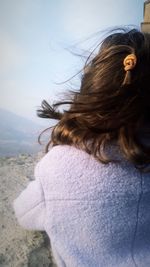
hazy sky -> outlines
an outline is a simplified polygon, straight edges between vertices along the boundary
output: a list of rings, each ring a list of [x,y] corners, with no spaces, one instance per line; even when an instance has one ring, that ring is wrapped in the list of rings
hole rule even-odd
[[[4,108],[29,118],[35,119],[35,113],[36,107],[40,105],[42,99],[52,100],[58,98],[58,94],[66,90],[67,85],[56,86],[56,82],[62,82],[81,69],[83,63],[79,57],[75,57],[70,51],[75,52],[88,48],[92,39],[88,39],[97,31],[101,31],[109,27],[125,25],[134,25],[138,28],[143,20],[143,6],[144,0],[50,0],[0,0],[0,94],[0,107]],[[97,41],[100,36],[96,35]]]

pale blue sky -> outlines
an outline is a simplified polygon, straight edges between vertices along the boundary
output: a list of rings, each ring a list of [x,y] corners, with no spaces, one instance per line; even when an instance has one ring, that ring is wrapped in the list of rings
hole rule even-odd
[[[138,28],[143,20],[143,6],[144,0],[51,0],[0,0],[0,89],[0,107],[4,108],[29,118],[35,119],[35,114],[36,108],[44,98],[48,100],[58,99],[59,95],[67,88],[67,85],[56,86],[54,82],[61,82],[77,72],[81,68],[83,63],[81,59],[72,55],[69,51],[80,51],[80,49],[86,49],[91,45],[90,41],[85,40],[96,32],[104,30],[109,27],[125,25],[134,25]],[[96,35],[97,41],[100,36]]]

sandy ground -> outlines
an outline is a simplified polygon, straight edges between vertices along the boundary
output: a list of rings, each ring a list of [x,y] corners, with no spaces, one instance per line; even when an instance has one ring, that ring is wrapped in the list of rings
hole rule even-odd
[[[33,175],[34,167],[36,163],[42,155],[33,156],[27,155],[20,155],[16,157],[0,158],[0,241],[0,267],[52,267],[56,267],[54,260],[51,253],[50,244],[46,234],[43,232],[26,231],[19,226],[15,218],[14,212],[12,206],[13,201],[26,186],[30,180],[34,179]]]

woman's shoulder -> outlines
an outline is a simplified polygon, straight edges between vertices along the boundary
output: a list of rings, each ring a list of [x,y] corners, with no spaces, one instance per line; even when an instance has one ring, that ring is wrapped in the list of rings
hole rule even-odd
[[[52,162],[57,164],[58,162],[59,164],[62,162],[68,163],[73,161],[74,162],[79,161],[85,159],[83,160],[88,160],[90,156],[88,153],[74,146],[68,145],[55,145],[57,146],[53,146],[49,151],[41,160],[41,164],[44,164]]]
[[[47,199],[62,199],[69,198],[80,197],[80,192],[81,188],[86,186],[88,177],[92,176],[90,174],[90,169],[89,165],[90,155],[83,151],[75,147],[67,145],[58,145],[51,148],[49,152],[44,156],[38,164],[35,171],[35,177],[39,176]],[[94,168],[93,171],[94,173]],[[49,194],[50,191],[50,196]]]
[[[42,158],[39,164],[38,170],[38,174],[41,178],[41,180],[43,187],[48,199],[71,198],[85,198],[94,199],[96,192],[98,196],[100,191],[103,192],[103,190],[107,191],[116,190],[116,188],[121,188],[117,190],[122,190],[122,187],[128,188],[131,183],[131,180],[136,180],[137,174],[135,168],[128,166],[125,162],[121,163],[112,163],[104,164],[95,159],[94,156],[88,154],[88,153],[73,146],[65,145],[58,145],[53,147],[52,147],[50,151]],[[51,192],[49,197],[49,191]]]
[[[82,165],[82,168],[86,167],[91,157],[89,154],[84,151],[73,146],[67,145],[56,145],[58,146],[53,146],[49,151],[48,153],[43,156],[37,165],[34,172],[43,173],[57,172],[61,173],[76,169],[78,169],[79,170]]]
[[[40,168],[46,172],[52,170],[59,172],[67,171],[77,171],[93,169],[93,170],[98,169],[102,170],[101,171],[101,172],[105,171],[109,169],[114,169],[119,166],[121,167],[121,163],[129,165],[128,164],[123,158],[119,149],[118,146],[113,146],[115,145],[109,146],[106,150],[106,155],[112,159],[118,161],[118,165],[111,162],[107,164],[102,163],[91,154],[89,154],[85,151],[77,147],[69,145],[57,145],[52,147],[49,151],[40,161],[38,165]]]

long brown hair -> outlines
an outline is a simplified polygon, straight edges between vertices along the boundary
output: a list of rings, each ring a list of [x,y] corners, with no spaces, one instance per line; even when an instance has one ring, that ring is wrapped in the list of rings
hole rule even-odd
[[[46,147],[46,153],[49,149],[49,146],[61,145],[66,144],[75,146],[83,150],[92,155],[101,162],[106,163],[113,161],[103,153],[106,145],[114,141],[119,145],[123,154],[128,160],[132,161],[137,168],[144,170],[149,166],[150,160],[150,145],[141,141],[145,138],[150,141],[150,34],[146,33],[142,33],[135,29],[113,33],[104,39],[96,56],[95,56],[85,64],[81,81],[80,91],[70,91],[70,99],[65,101],[61,101],[51,105],[46,101],[43,101],[41,107],[37,112],[39,117],[60,120],[52,129],[51,138]],[[131,53],[136,55],[137,61],[135,68],[129,72],[125,72],[123,64],[124,58]],[[70,104],[69,109],[61,112],[57,109],[59,105]],[[143,129],[143,132],[139,132]]]

